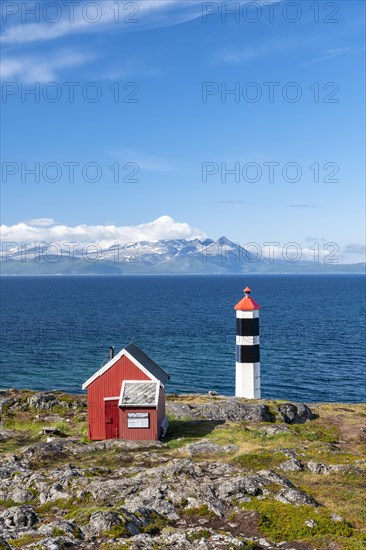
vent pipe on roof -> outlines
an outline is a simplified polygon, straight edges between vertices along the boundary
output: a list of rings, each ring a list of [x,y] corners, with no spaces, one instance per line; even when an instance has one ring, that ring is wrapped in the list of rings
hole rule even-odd
[[[115,354],[115,350],[113,346],[110,346],[109,351],[110,360],[111,359],[113,359]]]

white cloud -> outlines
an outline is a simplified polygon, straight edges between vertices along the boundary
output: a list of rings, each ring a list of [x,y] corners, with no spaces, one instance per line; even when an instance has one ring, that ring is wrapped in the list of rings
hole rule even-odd
[[[61,243],[70,242],[83,244],[92,242],[98,244],[105,249],[117,242],[122,243],[145,241],[154,241],[180,238],[190,240],[196,238],[203,239],[207,236],[200,230],[195,228],[184,222],[178,222],[166,215],[158,218],[151,222],[133,226],[99,225],[89,225],[83,224],[72,226],[57,224],[50,218],[43,218],[31,220],[10,226],[1,225],[1,238],[4,243],[25,243],[44,242]]]
[[[171,172],[175,167],[175,163],[170,160],[131,149],[123,149],[121,150],[115,150],[110,153],[111,157],[115,160],[119,160],[124,163],[127,161],[136,163],[141,171],[157,173],[164,173]]]
[[[0,40],[5,44],[22,44],[53,40],[69,35],[90,32],[104,31],[107,27],[124,32],[140,30],[146,28],[168,26],[187,22],[202,15],[202,3],[196,0],[143,0],[134,0],[129,3],[113,0],[100,0],[92,2],[79,2],[71,11],[66,2],[60,4],[59,14],[60,20],[52,22],[55,15],[41,10],[40,23],[27,23],[4,26],[5,30]],[[100,6],[95,9],[91,4]]]
[[[343,48],[335,48],[327,50],[320,56],[307,62],[303,63],[300,67],[308,66],[334,58],[338,57],[347,53],[352,53],[352,52],[351,48],[345,47]]]
[[[144,29],[168,26],[183,23],[201,16],[202,10],[201,2],[194,0],[133,0],[129,3],[113,0],[98,0],[91,2],[86,0],[75,3],[72,11],[67,2],[59,3],[60,20],[51,22],[55,14],[52,10],[43,12],[42,2],[28,3],[28,8],[36,7],[40,11],[39,22],[31,22],[19,23],[20,14],[27,2],[22,2],[17,18],[6,15],[3,8],[3,33],[0,42],[12,49],[8,52],[4,50],[0,75],[4,78],[27,82],[46,82],[57,80],[59,71],[64,68],[80,66],[95,58],[90,52],[84,54],[71,51],[60,50],[53,54],[41,52],[31,54],[27,53],[20,53],[16,50],[30,44],[36,46],[43,42],[72,37],[85,33],[109,32],[126,33]],[[155,76],[160,73],[158,68],[146,67],[141,70],[145,76]],[[122,73],[129,72],[127,67]],[[28,15],[26,21],[33,17]]]
[[[25,223],[32,226],[48,227],[49,226],[56,225],[56,222],[51,218],[37,218],[26,221]]]
[[[258,58],[265,57],[275,54],[291,50],[295,43],[294,39],[283,38],[275,41],[270,42],[266,41],[262,43],[253,44],[250,46],[242,48],[242,45],[234,46],[219,50],[214,54],[212,59],[214,63],[221,63],[231,65],[239,64],[249,62]]]
[[[78,53],[74,51],[62,50],[54,54],[38,54],[4,58],[0,68],[1,79],[8,79],[21,80],[25,82],[48,82],[56,80],[58,70],[63,68],[72,67],[77,67],[95,58],[90,54]]]

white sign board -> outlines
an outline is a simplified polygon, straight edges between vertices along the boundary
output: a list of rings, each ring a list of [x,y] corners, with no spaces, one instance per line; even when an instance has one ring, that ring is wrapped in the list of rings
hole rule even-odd
[[[149,428],[149,413],[140,413],[130,412],[132,413],[128,413],[128,428]]]

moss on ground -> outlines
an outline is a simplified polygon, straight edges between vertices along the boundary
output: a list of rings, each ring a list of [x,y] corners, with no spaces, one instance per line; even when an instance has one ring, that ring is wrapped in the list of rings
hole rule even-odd
[[[185,516],[192,517],[192,516],[196,517],[212,518],[210,519],[215,518],[215,514],[211,511],[207,505],[206,504],[199,507],[197,507],[187,508],[183,509],[183,513]]]
[[[362,533],[345,521],[332,521],[331,514],[326,508],[315,508],[311,506],[293,506],[289,504],[285,504],[272,499],[261,500],[255,499],[252,502],[243,504],[242,507],[247,510],[256,510],[260,516],[259,522],[262,533],[269,538],[277,542],[285,540],[289,542],[296,540],[302,540],[316,543],[318,548],[323,548],[332,541],[336,541],[345,548],[365,548],[361,545],[366,543],[366,533]],[[314,522],[312,526],[310,522]]]
[[[304,464],[310,460],[326,464],[354,465],[358,468],[345,473],[314,474],[307,470],[285,474],[296,486],[312,496],[322,505],[318,511],[309,507],[287,505],[268,498],[261,500],[255,498],[244,506],[246,510],[256,510],[260,515],[260,529],[263,535],[276,540],[301,540],[314,544],[317,549],[327,548],[335,540],[341,549],[360,550],[366,547],[366,513],[363,475],[366,470],[366,464],[361,462],[366,456],[366,439],[360,427],[365,424],[366,416],[365,406],[361,404],[328,404],[310,405],[319,418],[300,425],[287,425],[288,431],[268,436],[262,429],[269,423],[252,424],[247,422],[240,423],[170,418],[170,427],[163,447],[144,451],[113,449],[86,452],[73,459],[67,452],[33,465],[47,475],[48,468],[61,467],[70,462],[86,470],[86,477],[104,476],[121,467],[128,468],[136,465],[147,468],[154,467],[162,456],[173,459],[180,455],[179,449],[189,443],[205,439],[220,445],[236,444],[238,452],[216,455],[210,454],[193,457],[195,461],[217,461],[230,463],[243,470],[277,469],[280,464],[288,459],[283,449],[293,450]],[[28,409],[26,401],[33,392],[11,390],[10,395],[21,405],[15,408],[6,406],[1,413],[1,427],[12,431],[0,444],[0,453],[14,453],[23,447],[48,439],[39,433],[44,426],[55,426],[66,436],[85,440],[87,425],[85,410],[85,397],[58,393],[56,398],[68,404],[68,408],[59,407],[46,411],[36,411]],[[90,494],[78,499],[62,499],[41,505],[36,502],[39,496],[36,487],[30,487],[33,497],[32,504],[43,519],[48,522],[60,517],[75,520],[80,524],[87,523],[94,511],[118,511],[123,502],[114,507],[97,507]],[[212,520],[211,511],[205,506],[193,509],[185,508],[188,502],[181,502],[182,515],[194,519],[204,518]],[[220,400],[220,396],[209,399],[204,396],[191,395],[187,396],[168,396],[168,400],[194,405]],[[164,518],[152,516],[146,532],[153,534],[160,532],[169,525]],[[274,415],[281,401],[257,401],[266,404]],[[126,536],[123,525],[120,530],[106,534],[110,539]],[[1,509],[20,504],[11,501],[1,501]],[[329,516],[333,512],[346,519],[335,523]],[[12,546],[20,548],[29,543],[19,538]],[[303,524],[311,518],[318,523],[311,529]],[[113,548],[130,548],[127,539],[125,544],[113,543]],[[75,410],[71,407],[75,400],[81,405]]]
[[[255,471],[263,469],[268,469],[277,466],[284,461],[284,457],[283,453],[278,452],[260,451],[249,453],[241,454],[235,458],[235,462],[240,466],[246,469]]]
[[[190,534],[187,538],[192,542],[196,540],[197,541],[202,539],[209,539],[212,537],[212,533],[208,530],[207,529],[203,529],[201,530],[200,530]]]
[[[42,535],[39,535],[27,534],[22,537],[15,539],[10,539],[9,543],[10,543],[12,547],[17,548],[24,548],[24,546],[37,543],[38,542],[44,538]]]

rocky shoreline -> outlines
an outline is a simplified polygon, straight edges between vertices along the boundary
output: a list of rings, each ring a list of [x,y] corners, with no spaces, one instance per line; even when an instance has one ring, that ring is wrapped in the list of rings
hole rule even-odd
[[[365,445],[365,409],[362,405],[330,404],[308,405],[303,404],[191,395],[169,397],[167,403],[170,427],[164,442],[131,442],[112,440],[91,443],[86,440],[86,396],[51,392],[0,390],[0,549],[25,548],[56,550],[64,548],[87,549],[190,549],[251,548],[314,549],[360,549],[366,547],[366,534],[362,517],[362,489],[366,468]]]

